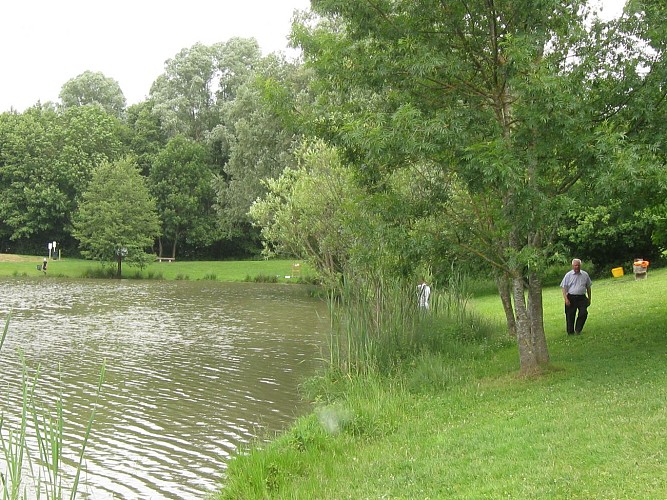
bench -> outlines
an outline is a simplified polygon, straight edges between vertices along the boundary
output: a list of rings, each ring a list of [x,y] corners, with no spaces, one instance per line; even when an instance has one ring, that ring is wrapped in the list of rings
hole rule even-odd
[[[156,257],[156,261],[161,262],[165,261],[169,262],[173,262],[175,259],[176,258],[162,257]]]

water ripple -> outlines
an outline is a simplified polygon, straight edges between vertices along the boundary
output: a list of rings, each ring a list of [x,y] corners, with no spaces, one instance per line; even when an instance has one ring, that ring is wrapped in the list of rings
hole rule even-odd
[[[307,408],[297,395],[297,384],[316,369],[326,330],[325,307],[295,286],[188,282],[83,281],[50,279],[37,280],[1,279],[0,321],[12,310],[11,328],[0,356],[0,408],[9,423],[20,411],[20,350],[24,353],[31,377],[40,369],[37,399],[52,408],[62,394],[67,449],[72,453],[65,459],[74,465],[95,399],[102,364],[106,362],[106,377],[87,454],[80,498],[101,498],[197,499],[218,486],[227,460],[240,445],[284,427]]]

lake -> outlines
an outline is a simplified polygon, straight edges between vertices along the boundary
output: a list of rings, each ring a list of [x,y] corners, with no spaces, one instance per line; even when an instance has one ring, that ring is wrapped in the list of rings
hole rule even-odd
[[[300,285],[208,282],[204,281],[67,280],[48,277],[43,279],[0,278],[0,323],[13,311],[8,334],[0,355],[0,407],[7,424],[16,423],[21,411],[21,362],[19,352],[23,351],[30,374],[40,367],[36,399],[54,409],[60,396],[63,404],[66,463],[75,463],[95,399],[101,368],[106,362],[106,377],[86,453],[79,498],[174,499],[200,499],[220,486],[226,463],[239,447],[284,429],[310,408],[298,395],[298,385],[320,367],[329,325],[326,303],[309,296],[306,287]]]

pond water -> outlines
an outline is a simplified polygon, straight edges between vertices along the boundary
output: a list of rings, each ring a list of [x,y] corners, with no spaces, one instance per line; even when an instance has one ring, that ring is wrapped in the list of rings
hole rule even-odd
[[[40,366],[36,399],[53,407],[62,396],[65,425],[65,457],[69,464],[75,463],[95,399],[101,368],[106,362],[106,376],[86,453],[79,498],[201,499],[219,487],[228,457],[244,444],[284,429],[309,407],[298,395],[297,385],[317,370],[326,341],[328,324],[326,304],[307,295],[305,287],[293,285],[175,281],[92,280],[0,279],[0,325],[4,324],[10,309],[12,315],[5,344],[0,352],[0,410],[5,417],[5,427],[21,414],[21,350],[31,374]]]

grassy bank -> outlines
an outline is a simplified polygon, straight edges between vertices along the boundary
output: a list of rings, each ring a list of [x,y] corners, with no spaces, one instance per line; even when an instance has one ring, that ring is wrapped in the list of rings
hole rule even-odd
[[[667,323],[667,270],[651,270],[647,280],[635,281],[632,276],[594,281],[593,302],[583,336],[566,337],[561,290],[551,287],[544,292],[545,320],[552,365],[540,378],[524,379],[517,376],[518,350],[500,333],[477,343],[452,340],[450,355],[423,355],[409,363],[394,377],[338,377],[331,375],[311,381],[318,395],[313,414],[298,421],[292,429],[262,449],[249,450],[231,462],[220,498],[667,498]],[[502,319],[502,310],[498,298],[490,296],[473,301],[474,309],[488,318]]]
[[[299,275],[296,277],[292,266],[296,261],[272,259],[270,260],[236,261],[191,261],[155,262],[142,269],[124,264],[122,268],[123,278],[140,279],[189,280],[213,280],[230,282],[251,281],[266,281],[289,282],[312,279],[314,274],[306,264],[301,265]],[[89,277],[112,277],[115,273],[115,266],[103,266],[99,263],[81,259],[71,259],[65,258],[61,260],[49,260],[46,277],[84,278]],[[43,257],[0,254],[0,276],[18,276],[44,278],[43,273],[36,268],[42,263]]]

